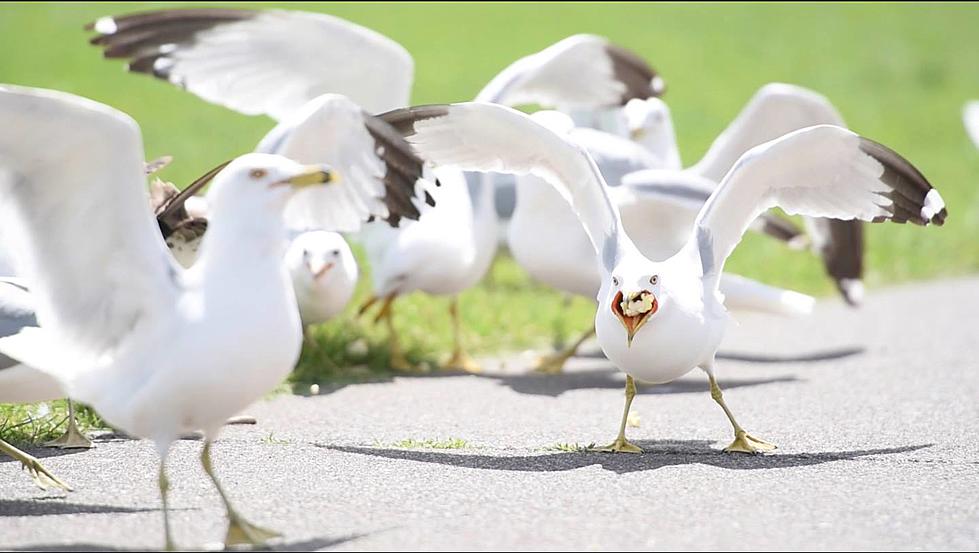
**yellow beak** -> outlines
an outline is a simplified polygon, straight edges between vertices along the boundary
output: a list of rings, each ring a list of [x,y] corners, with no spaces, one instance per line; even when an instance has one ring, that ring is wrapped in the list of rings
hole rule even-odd
[[[286,180],[286,183],[296,188],[300,188],[313,185],[326,184],[339,181],[339,177],[336,173],[321,166],[314,165],[304,166],[303,171]]]

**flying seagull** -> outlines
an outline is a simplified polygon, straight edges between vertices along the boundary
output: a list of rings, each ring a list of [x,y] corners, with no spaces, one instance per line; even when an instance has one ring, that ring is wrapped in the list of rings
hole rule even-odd
[[[715,378],[715,354],[729,319],[718,286],[724,263],[759,213],[777,206],[791,214],[880,222],[888,221],[943,225],[948,212],[940,195],[914,166],[892,150],[843,128],[830,125],[807,127],[754,147],[737,160],[701,210],[684,247],[668,259],[650,260],[643,255],[624,230],[619,213],[600,172],[587,152],[526,115],[503,106],[463,103],[412,108],[400,111],[401,130],[420,153],[437,164],[476,170],[538,175],[556,187],[575,210],[596,250],[602,279],[596,322],[597,339],[606,356],[626,375],[626,402],[618,436],[604,451],[642,452],[625,438],[626,421],[635,391],[635,379],[656,383],[669,382],[699,367],[708,374],[712,398],[721,406],[733,427],[735,439],[725,450],[733,453],[771,451],[775,446],[745,432],[728,408]]]
[[[171,443],[183,433],[200,429],[206,435],[200,462],[222,497],[230,520],[226,543],[260,543],[277,535],[248,522],[235,508],[214,473],[210,451],[224,421],[275,386],[293,369],[302,344],[302,329],[290,278],[282,261],[286,242],[284,215],[293,201],[323,201],[321,193],[336,202],[331,213],[344,213],[347,219],[398,215],[397,202],[389,202],[384,189],[364,189],[324,165],[304,166],[280,156],[250,153],[231,162],[215,177],[209,191],[209,227],[197,262],[187,271],[178,266],[164,244],[146,201],[142,143],[138,125],[125,114],[90,100],[55,91],[7,86],[0,87],[0,118],[6,123],[0,135],[0,217],[15,263],[31,286],[39,326],[0,339],[0,353],[57,377],[69,395],[95,407],[107,421],[133,435],[154,439],[160,458],[159,488],[163,499],[166,545],[172,548],[167,511],[166,457]],[[331,225],[331,220],[309,220],[309,225]]]

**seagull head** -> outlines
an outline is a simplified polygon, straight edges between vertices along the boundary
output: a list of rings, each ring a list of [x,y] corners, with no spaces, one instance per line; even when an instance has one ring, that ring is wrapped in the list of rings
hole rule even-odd
[[[655,272],[650,273],[645,271],[640,275],[629,277],[617,271],[611,278],[611,287],[609,292],[610,302],[609,308],[626,330],[629,347],[637,333],[660,309],[660,275]]]
[[[244,155],[232,161],[215,177],[207,196],[209,205],[216,211],[233,204],[238,211],[252,211],[272,208],[281,211],[293,195],[299,190],[315,186],[323,186],[336,182],[340,179],[331,167],[324,165],[304,165],[278,155],[253,153]]]
[[[343,268],[348,262],[348,256],[352,261],[352,254],[346,242],[339,233],[318,230],[303,233],[294,239],[287,254],[287,261],[291,272],[303,274],[311,282],[321,284],[328,281],[337,268]]]
[[[646,99],[632,99],[623,106],[623,112],[631,139],[644,145],[654,153],[662,156],[670,154],[675,147],[676,140],[670,111],[666,103],[658,98],[653,97]]]

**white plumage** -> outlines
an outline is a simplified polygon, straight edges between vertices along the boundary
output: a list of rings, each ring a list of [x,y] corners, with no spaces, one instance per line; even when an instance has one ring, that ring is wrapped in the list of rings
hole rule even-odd
[[[279,156],[253,153],[233,161],[215,178],[209,192],[210,225],[197,263],[187,271],[177,266],[167,250],[148,208],[140,133],[136,123],[122,113],[86,99],[52,91],[7,87],[0,88],[0,117],[6,122],[0,136],[0,194],[5,198],[0,215],[16,264],[31,285],[39,326],[0,340],[0,352],[56,376],[71,396],[92,405],[111,423],[135,435],[153,438],[164,460],[170,443],[184,432],[201,429],[207,438],[202,461],[211,478],[210,445],[225,420],[268,391],[289,373],[298,358],[302,334],[290,278],[282,261],[286,242],[283,214],[296,188],[321,188],[333,178],[326,166],[303,166]],[[271,535],[244,520],[226,501],[231,524],[228,541],[260,542]],[[161,467],[161,489],[165,499],[166,479]],[[87,236],[82,247],[76,237]]]
[[[941,196],[913,166],[895,153],[845,129],[829,125],[805,128],[754,148],[740,158],[703,207],[684,247],[669,259],[654,261],[643,256],[624,230],[619,213],[594,162],[583,149],[517,111],[484,103],[428,107],[418,112],[407,138],[422,154],[436,163],[465,169],[537,175],[552,184],[570,202],[581,221],[598,256],[602,280],[596,326],[599,343],[609,359],[628,375],[626,415],[635,390],[633,378],[656,383],[668,382],[699,366],[709,373],[713,398],[723,406],[736,432],[730,451],[761,451],[775,447],[744,432],[727,409],[713,375],[714,355],[728,319],[717,286],[724,262],[752,221],[764,210],[777,205],[790,212],[820,217],[943,224],[946,214]],[[609,450],[637,451],[624,437],[625,414],[618,439]]]

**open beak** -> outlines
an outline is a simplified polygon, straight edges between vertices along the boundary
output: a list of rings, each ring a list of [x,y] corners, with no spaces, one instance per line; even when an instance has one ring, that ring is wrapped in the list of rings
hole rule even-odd
[[[312,275],[314,280],[318,280],[328,273],[336,264],[332,262],[322,264],[317,270],[311,264],[307,264],[308,269]]]
[[[628,343],[630,347],[636,333],[658,309],[658,302],[652,292],[644,290],[631,293],[626,298],[620,290],[614,297],[611,308],[613,312],[627,330]]]
[[[279,184],[292,186],[294,188],[302,188],[315,185],[326,184],[339,181],[339,176],[332,170],[327,167],[318,165],[303,166],[303,170],[297,174],[283,181]]]

